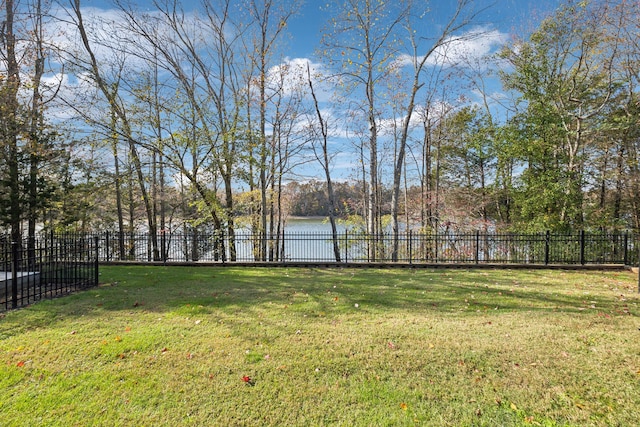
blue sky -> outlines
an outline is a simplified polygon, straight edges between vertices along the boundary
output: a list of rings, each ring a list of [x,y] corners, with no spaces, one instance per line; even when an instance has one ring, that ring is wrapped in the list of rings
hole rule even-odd
[[[555,10],[562,2],[558,0],[476,0],[478,10],[487,8],[479,17],[477,24],[484,27],[490,27],[505,33],[524,36],[532,31],[542,18]],[[293,36],[288,57],[313,57],[314,49],[318,46],[322,32],[329,14],[326,10],[325,2],[309,0],[303,7],[300,14],[292,19],[289,23],[289,30]],[[431,0],[430,5],[432,12],[424,18],[425,25],[443,24],[450,15],[456,4],[456,0]]]
[[[495,51],[504,43],[513,37],[525,37],[538,26],[541,19],[549,15],[562,3],[558,0],[474,0],[475,9],[484,11],[474,19],[473,23],[462,31],[479,31],[484,35],[474,40],[464,40],[458,48],[465,54],[478,55],[478,60],[482,61],[479,55],[487,53],[486,48]],[[326,5],[334,0],[317,1],[307,0],[299,14],[289,21],[287,26],[291,37],[288,43],[281,50],[282,60],[304,65],[308,62],[318,69],[323,68],[322,59],[315,57],[315,51],[319,46],[322,33],[331,17]],[[346,129],[341,128],[332,136],[337,148],[333,167],[337,175],[345,178],[353,173],[353,136],[349,142]],[[430,3],[430,12],[423,17],[417,29],[423,34],[427,34],[430,29],[437,31],[440,25],[446,24],[458,0],[434,0]],[[80,0],[84,8],[96,8],[105,12],[106,16],[110,15],[112,7],[109,0]],[[143,10],[153,9],[151,1],[130,0]],[[489,91],[500,95],[500,88],[495,77],[489,84]],[[199,4],[199,0],[183,2],[183,9],[188,12]],[[306,168],[310,175],[318,175],[310,165]],[[470,91],[467,97],[473,102],[479,102]],[[386,117],[387,122],[398,118]],[[327,114],[332,114],[327,106]]]
[[[480,10],[486,8],[477,21],[478,25],[490,27],[510,34],[525,35],[535,28],[540,19],[546,16],[561,4],[561,0],[475,0],[476,8]],[[305,0],[299,14],[292,18],[288,26],[292,39],[287,57],[312,57],[318,44],[329,14],[326,9],[328,1]],[[425,25],[443,24],[450,15],[458,0],[425,0],[431,11],[424,19]],[[112,8],[111,0],[81,0],[81,4],[85,7],[94,7],[104,9]],[[201,1],[195,0],[182,1],[183,9],[188,10],[199,5]],[[143,9],[147,6],[151,8],[152,2],[148,0],[130,0]]]

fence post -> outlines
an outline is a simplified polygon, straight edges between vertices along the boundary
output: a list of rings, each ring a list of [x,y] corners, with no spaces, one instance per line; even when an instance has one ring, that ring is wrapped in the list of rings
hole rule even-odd
[[[18,242],[11,242],[12,254],[12,299],[12,307],[13,309],[17,308],[18,304],[18,266],[19,268],[18,259]]]
[[[412,239],[413,241],[412,235],[412,231],[410,228],[408,231],[408,246],[409,264],[412,265]]]
[[[223,265],[226,263],[227,259],[227,248],[231,246],[229,245],[231,244],[230,239],[227,239],[228,236],[226,234],[224,229],[222,229],[220,235],[221,233],[222,249],[222,261]],[[276,248],[276,257],[277,255],[277,249],[279,248]],[[234,244],[235,246],[235,241]]]
[[[106,260],[108,263],[109,259],[109,249],[110,245],[109,238],[109,230],[105,231],[105,249],[106,253],[105,254]]]
[[[479,248],[480,238],[480,234],[479,230],[476,230],[475,235],[475,247],[474,260],[477,265],[479,262]]]
[[[348,231],[349,230],[345,229],[345,250],[344,261],[346,265],[348,262]]]
[[[45,271],[44,261],[43,257],[46,256],[46,237],[38,239],[39,250],[38,248],[38,266],[37,270],[39,273],[37,275],[39,294],[38,298],[42,300],[44,280],[43,276]],[[44,250],[43,247],[43,241],[44,240]]]
[[[585,231],[583,228],[580,233],[580,264],[583,265],[585,264]]]
[[[546,231],[545,240],[545,265],[548,265],[549,263],[550,251],[550,231],[548,230]]]
[[[97,286],[99,283],[99,236],[97,235],[95,236],[94,237],[94,257],[95,255],[94,264],[94,286]]]

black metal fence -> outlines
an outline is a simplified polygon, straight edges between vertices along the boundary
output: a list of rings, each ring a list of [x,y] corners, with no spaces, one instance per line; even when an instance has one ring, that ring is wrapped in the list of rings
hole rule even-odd
[[[43,299],[52,298],[90,287],[98,284],[98,237],[58,236],[50,235],[42,238],[13,242],[5,236],[0,236],[0,310],[4,310],[21,307]]]
[[[391,234],[371,235],[346,231],[338,234],[334,242],[331,233],[285,233],[275,237],[266,237],[239,231],[231,238],[225,233],[201,234],[166,233],[157,235],[154,240],[148,233],[136,234],[103,233],[98,236],[100,240],[99,259],[103,262],[129,261],[146,262],[156,261],[177,263],[184,262],[249,263],[256,262],[279,263],[395,263],[418,264],[456,263],[465,264],[533,264],[545,265],[556,264],[571,265],[604,264],[637,265],[639,244],[637,237],[630,233],[594,233],[582,232],[569,234],[541,233],[522,234],[508,233],[421,233],[409,231],[398,236],[396,241]]]
[[[403,233],[396,239],[390,234],[372,236],[361,233],[345,231],[338,234],[334,240],[330,233],[287,233],[271,238],[239,231],[232,237],[222,233],[201,234],[163,233],[153,237],[147,233],[135,234],[102,233],[91,235],[44,235],[35,240],[15,242],[0,234],[0,311],[20,307],[42,299],[51,298],[98,285],[98,262],[146,262],[183,263],[191,262],[214,263],[265,263],[274,265],[292,263],[356,265],[385,264],[432,265],[436,264],[573,265],[602,264],[637,266],[640,248],[640,237],[629,233],[591,233],[583,232],[570,234],[538,233],[526,234],[504,233]]]

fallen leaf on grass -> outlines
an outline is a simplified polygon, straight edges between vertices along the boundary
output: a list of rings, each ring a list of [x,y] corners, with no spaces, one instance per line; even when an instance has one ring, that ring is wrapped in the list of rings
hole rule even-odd
[[[17,362],[16,366],[19,367],[24,367],[25,363],[25,361],[20,361],[18,362]]]
[[[403,402],[403,403],[400,404],[400,407],[401,409],[406,411],[408,409],[408,405],[407,404]]]
[[[251,377],[245,375],[245,376],[242,377],[242,381],[246,384],[250,386],[254,386],[255,384],[254,380],[250,378]]]

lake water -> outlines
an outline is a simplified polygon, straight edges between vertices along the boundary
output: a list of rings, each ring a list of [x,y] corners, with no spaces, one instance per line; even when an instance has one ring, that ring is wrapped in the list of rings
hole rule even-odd
[[[278,243],[282,245],[284,239],[284,251],[279,258],[291,261],[319,261],[324,262],[335,261],[330,221],[324,218],[303,218],[297,217],[287,219],[284,236],[280,238]],[[187,235],[178,233],[167,235],[168,261],[191,261],[195,258],[200,261],[220,260],[219,253],[216,257],[212,236],[202,235],[197,243]],[[357,237],[356,233],[348,232],[346,224],[338,224],[337,228],[341,259],[351,261],[365,257],[367,240]],[[235,235],[236,261],[249,262],[255,260],[255,250],[261,244],[248,228],[238,228]],[[126,243],[126,247],[132,244],[136,259],[143,260],[150,260],[151,254],[148,236],[142,234],[140,237]],[[103,245],[102,251],[104,259],[111,260],[117,255],[118,247],[117,236],[112,235]],[[228,240],[225,245],[226,259],[230,259]],[[268,246],[276,242],[268,241]]]
[[[331,225],[328,218],[300,218],[296,217],[287,220],[285,227],[285,232],[293,234],[296,233],[331,233]],[[337,226],[338,233],[344,233],[346,230],[346,225],[338,223]]]
[[[328,261],[335,260],[333,252],[333,245],[330,237],[331,233],[331,225],[328,219],[324,218],[289,218],[285,224],[284,246],[284,258],[291,261],[308,261],[317,260]],[[252,260],[252,255],[253,245],[245,232],[240,231],[236,235],[236,247],[238,260]],[[344,237],[347,227],[343,224],[337,224],[337,229],[339,236]],[[344,249],[345,248],[341,248],[341,253]]]

